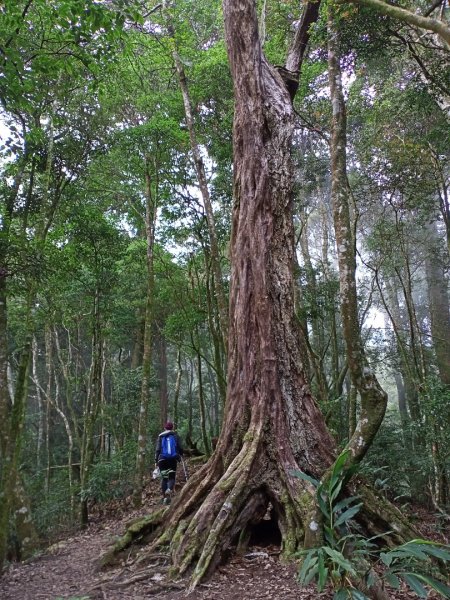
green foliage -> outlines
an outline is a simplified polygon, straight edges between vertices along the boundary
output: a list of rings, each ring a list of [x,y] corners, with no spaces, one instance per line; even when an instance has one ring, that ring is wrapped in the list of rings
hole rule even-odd
[[[68,472],[67,468],[59,468],[57,469],[52,469],[49,484],[48,493],[43,493],[45,486],[45,473],[41,471],[29,477],[25,476],[25,482],[28,495],[31,500],[31,511],[33,518],[33,522],[41,539],[52,539],[63,532],[67,532],[75,528],[76,518],[71,512],[70,508],[71,504],[70,492],[68,482]]]
[[[122,498],[130,494],[133,488],[133,480],[135,473],[135,468],[137,441],[133,439],[126,442],[122,448],[111,450],[109,458],[101,457],[92,467],[88,487],[86,491],[86,498],[93,499],[97,502],[105,502],[109,500]]]
[[[420,539],[412,540],[396,548],[382,551],[375,542],[380,536],[368,538],[356,533],[352,521],[362,507],[358,497],[341,497],[341,491],[353,472],[345,467],[349,451],[344,451],[338,456],[329,475],[321,482],[299,471],[293,471],[294,475],[313,484],[317,490],[317,501],[323,520],[323,530],[325,545],[302,551],[302,565],[298,575],[301,585],[307,585],[314,580],[320,593],[329,583],[334,591],[334,600],[354,599],[361,600],[368,598],[362,590],[370,589],[376,583],[371,564],[376,563],[384,565],[382,580],[395,589],[399,589],[401,580],[420,598],[425,598],[429,595],[425,586],[430,587],[445,598],[450,597],[450,587],[436,577],[436,560],[450,564],[450,547],[442,544]]]

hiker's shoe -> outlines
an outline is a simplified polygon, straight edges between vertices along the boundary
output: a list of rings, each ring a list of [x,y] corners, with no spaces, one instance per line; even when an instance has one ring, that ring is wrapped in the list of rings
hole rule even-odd
[[[167,489],[165,492],[164,504],[169,504],[171,503],[171,499],[173,491],[171,489]]]

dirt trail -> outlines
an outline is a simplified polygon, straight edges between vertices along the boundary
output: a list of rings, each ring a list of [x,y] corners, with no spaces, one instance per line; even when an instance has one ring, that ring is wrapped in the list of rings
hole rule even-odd
[[[166,587],[163,570],[159,568],[140,567],[126,557],[120,566],[101,572],[95,570],[95,562],[115,537],[121,535],[129,521],[152,510],[160,502],[154,484],[150,483],[144,505],[139,511],[130,511],[120,514],[120,509],[105,516],[96,515],[88,528],[50,547],[39,556],[24,564],[12,564],[0,580],[0,600],[144,600],[152,597],[173,600],[187,598],[195,600],[329,600],[333,597],[331,592],[318,593],[313,585],[302,589],[295,581],[295,566],[282,564],[278,559],[278,548],[274,545],[259,545],[249,548],[247,556],[234,558],[226,565],[220,567],[211,580],[204,584],[188,595],[186,589],[187,581],[177,582],[176,587]],[[406,600],[416,597],[404,591],[391,594],[392,600]]]

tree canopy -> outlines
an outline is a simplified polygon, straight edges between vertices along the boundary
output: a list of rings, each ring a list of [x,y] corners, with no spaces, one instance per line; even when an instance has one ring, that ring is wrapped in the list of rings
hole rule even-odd
[[[321,542],[320,512],[310,479],[327,483],[336,457],[344,449],[345,469],[361,468],[369,485],[363,489],[360,525],[373,536],[393,526],[399,542],[414,534],[408,522],[391,504],[380,507],[374,489],[381,486],[387,498],[416,498],[445,513],[449,503],[449,448],[450,323],[449,290],[450,215],[448,155],[450,26],[446,1],[390,4],[380,0],[299,3],[255,0],[133,2],[82,0],[6,0],[0,4],[0,198],[0,565],[5,563],[14,533],[23,558],[32,552],[37,540],[54,536],[70,510],[70,523],[87,524],[92,501],[131,494],[138,506],[152,465],[154,439],[165,421],[173,419],[190,452],[209,459],[167,511],[158,512],[143,525],[152,550],[173,540],[169,550],[178,573],[191,571],[194,585],[215,568],[227,548],[243,545],[252,525],[269,512],[280,532],[282,553],[289,555]]]

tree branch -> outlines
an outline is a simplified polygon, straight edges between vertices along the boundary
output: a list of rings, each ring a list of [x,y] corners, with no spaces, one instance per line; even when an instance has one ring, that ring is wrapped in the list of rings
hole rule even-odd
[[[289,49],[286,61],[286,69],[293,72],[299,72],[310,36],[310,26],[317,21],[319,14],[320,0],[308,2],[305,7],[301,19],[290,48]]]
[[[382,14],[417,27],[431,31],[439,35],[446,44],[450,46],[450,27],[443,22],[436,19],[423,16],[413,13],[408,10],[389,4],[383,0],[350,0],[351,3],[367,6],[376,10]],[[339,3],[343,3],[343,0],[339,0]]]

